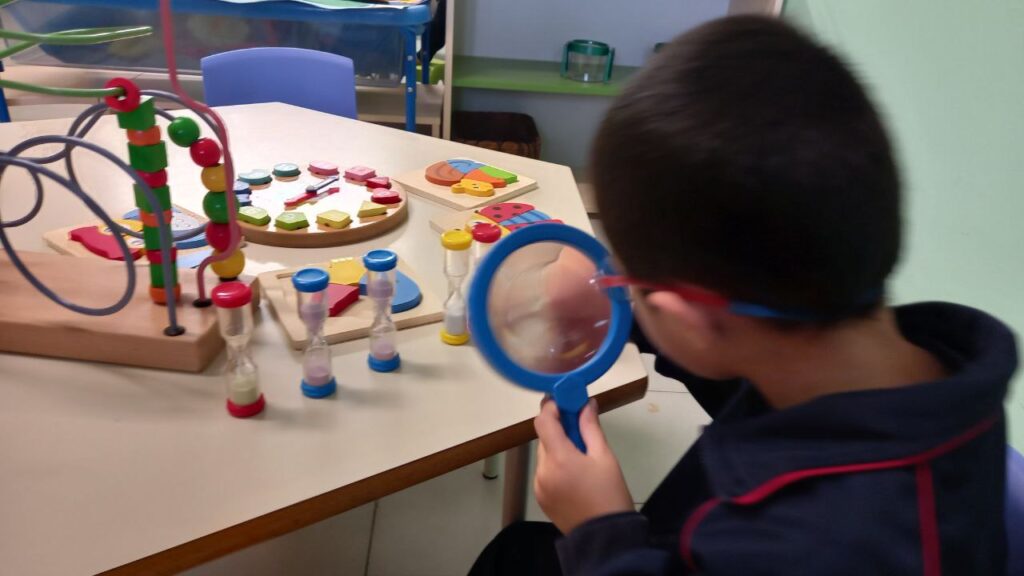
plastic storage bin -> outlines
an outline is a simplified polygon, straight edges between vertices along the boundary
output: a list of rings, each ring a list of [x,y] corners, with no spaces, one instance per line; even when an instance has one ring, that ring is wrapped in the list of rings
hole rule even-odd
[[[608,82],[611,78],[614,59],[614,49],[605,43],[589,40],[581,40],[577,39],[566,43],[563,51],[562,76],[574,80],[582,82]]]
[[[392,87],[402,81],[403,36],[397,27],[345,23],[262,19],[178,12],[174,14],[178,65],[182,70],[199,72],[199,59],[211,54],[242,48],[261,46],[287,46],[311,49],[345,55],[354,61],[357,84]],[[152,25],[158,32],[147,37],[91,46],[45,46],[20,53],[12,58],[16,63],[139,70],[163,69],[165,65],[159,31],[158,13],[154,10],[143,10],[19,2],[4,8],[0,13],[4,28],[35,32],[47,32],[84,27],[127,25]],[[256,71],[272,77],[273,71]]]

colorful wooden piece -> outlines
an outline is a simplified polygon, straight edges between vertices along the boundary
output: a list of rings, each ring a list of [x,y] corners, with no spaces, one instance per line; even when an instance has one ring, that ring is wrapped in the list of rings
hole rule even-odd
[[[376,172],[374,169],[364,166],[355,166],[346,170],[344,175],[346,179],[355,182],[364,182],[376,176]]]
[[[488,174],[481,169],[477,169],[465,175],[465,179],[488,183],[497,188],[503,188],[507,186],[507,182],[501,178],[494,177]]]
[[[295,290],[291,284],[291,276],[302,267],[262,273],[259,277],[259,282],[274,312],[274,316],[294,349],[302,349],[306,342],[306,328],[297,313]],[[328,318],[324,327],[324,336],[328,343],[333,344],[368,337],[374,314],[373,302],[367,298],[361,298],[337,317]],[[399,330],[441,321],[443,314],[441,304],[430,291],[423,291],[419,305],[412,309],[394,315],[394,322]],[[418,284],[419,280],[415,272],[400,258],[397,271]],[[329,263],[315,263],[316,267],[327,268]]]
[[[451,191],[456,194],[466,194],[478,197],[490,197],[494,195],[494,186],[488,183],[474,180],[464,179],[459,183],[451,186]]]
[[[440,161],[428,167],[425,172],[425,177],[428,182],[441,186],[451,186],[460,182],[466,175],[454,167],[447,161]]]
[[[139,211],[139,218],[143,227],[149,227],[156,228],[160,225],[156,214],[145,211]],[[164,221],[171,224],[172,218],[172,210],[166,210],[162,212]]]
[[[162,141],[157,144],[148,146],[138,146],[128,143],[129,162],[133,168],[140,171],[151,172],[157,172],[167,167],[167,158],[165,145]]]
[[[238,179],[250,185],[250,186],[268,184],[272,182],[273,178],[268,170],[259,169],[255,169],[250,171],[239,174]]]
[[[357,214],[359,218],[365,218],[382,215],[387,212],[387,206],[370,201],[364,201],[361,206]]]
[[[360,294],[359,287],[332,283],[328,285],[327,292],[328,313],[329,317],[334,317],[338,316],[359,300]]]
[[[268,212],[265,209],[253,206],[241,207],[238,214],[238,220],[255,226],[265,226],[270,223],[271,219]]]
[[[561,220],[551,218],[548,214],[536,209],[533,205],[522,202],[508,202],[480,208],[475,211],[467,211],[456,213],[444,213],[433,216],[430,222],[432,229],[441,232],[454,228],[470,229],[477,223],[497,224],[506,233],[524,226],[543,222],[550,223],[562,223]]]
[[[251,194],[239,194],[236,196],[238,203],[239,207],[248,207],[252,205]]]
[[[230,226],[227,224],[217,223],[211,221],[206,224],[205,233],[209,246],[220,252],[227,250],[230,246]]]
[[[167,131],[169,137],[178,147],[189,147],[200,137],[200,129],[197,123],[193,119],[183,116],[179,116],[170,122]]]
[[[147,260],[152,264],[162,264],[163,260],[163,251],[158,249],[159,250],[147,250],[146,253]],[[171,247],[170,254],[171,258],[176,264],[177,254],[177,249]]]
[[[152,188],[158,188],[166,186],[167,182],[167,173],[165,169],[162,169],[155,172],[147,172],[139,170],[136,171],[137,173],[144,182]]]
[[[293,208],[306,203],[313,203],[325,197],[339,192],[341,187],[332,187],[319,192],[310,193],[308,190],[302,194],[296,196],[285,200],[284,204],[286,208]]]
[[[172,234],[179,235],[198,228],[204,228],[206,223],[201,217],[191,212],[173,205],[170,222]],[[175,243],[175,247],[181,250],[198,248],[207,246],[205,234],[200,234],[185,240],[180,240]],[[140,220],[140,210],[136,208],[125,213],[123,217],[129,220]]]
[[[274,223],[277,228],[293,231],[310,226],[308,220],[304,213],[295,211],[287,211],[277,216]]]
[[[518,175],[492,166],[484,166],[479,169],[489,176],[503,180],[506,184],[506,185],[515,183],[518,179]]]
[[[337,229],[341,229],[345,228],[351,224],[352,220],[349,214],[338,210],[328,210],[317,215],[317,223],[326,226]]]
[[[204,212],[210,221],[221,223],[228,223],[229,219],[227,198],[224,192],[208,192],[203,199],[203,208]]]
[[[166,209],[171,207],[170,189],[166,186],[151,189],[156,196],[161,209]],[[133,186],[136,206],[148,211],[152,211],[153,209],[149,202],[148,196],[142,192],[138,185]]]
[[[400,271],[396,271],[395,287],[395,291],[392,302],[392,313],[395,314],[413,309],[421,303],[423,296],[418,284]],[[359,291],[361,295],[366,295],[366,275],[359,279]]]
[[[478,209],[477,212],[489,218],[495,222],[500,223],[504,221],[526,213],[536,209],[534,206],[526,203],[513,202],[511,203],[503,203]]]
[[[71,230],[68,235],[69,239],[80,243],[91,252],[106,259],[124,261],[124,256],[114,235],[102,233],[97,226],[86,226]],[[142,249],[129,247],[129,252],[132,259],[137,260],[142,254]]]
[[[402,201],[401,195],[396,191],[388,189],[376,189],[371,196],[371,201],[377,204],[386,205],[396,204]]]
[[[301,169],[297,164],[285,162],[277,164],[273,167],[273,176],[280,178],[289,178],[298,177],[301,173]]]
[[[330,277],[330,282],[335,284],[350,285],[354,286],[359,284],[360,281],[366,273],[366,269],[361,258],[339,258],[331,261],[327,269]]]
[[[130,111],[117,113],[118,124],[120,128],[128,130],[146,130],[152,127],[156,124],[155,113],[155,102],[151,96],[141,100],[140,104],[135,109]]]
[[[534,224],[547,223],[551,223],[560,224],[564,222],[562,220],[552,219],[547,219],[545,220],[539,220],[523,223],[511,224],[504,226],[510,231],[508,232],[513,232],[524,227],[529,226]]]
[[[245,263],[244,253],[240,250],[236,249],[227,259],[219,261],[213,262],[210,265],[211,270],[221,279],[231,279],[236,278],[241,274],[244,269]]]
[[[201,182],[208,191],[213,192],[222,192],[226,191],[226,185],[225,168],[221,163],[217,165],[203,168],[201,172]]]
[[[366,184],[367,188],[372,190],[377,189],[391,189],[391,182],[389,177],[385,176],[377,176],[366,180]]]
[[[202,167],[209,167],[218,165],[220,163],[222,152],[219,144],[213,139],[204,137],[193,142],[189,148],[191,157],[194,163]]]
[[[339,173],[339,166],[333,163],[325,161],[314,161],[309,163],[308,169],[311,174],[324,177],[338,175]]]
[[[447,161],[448,164],[463,174],[467,174],[477,169],[485,166],[485,164],[471,160],[465,159],[452,159]]]
[[[159,143],[161,139],[161,132],[159,126],[155,125],[147,129],[143,130],[125,130],[129,143],[139,146],[147,146]]]

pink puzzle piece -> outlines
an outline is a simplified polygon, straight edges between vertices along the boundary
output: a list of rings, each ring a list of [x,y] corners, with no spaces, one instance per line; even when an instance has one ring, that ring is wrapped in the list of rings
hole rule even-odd
[[[355,166],[346,170],[344,175],[346,179],[355,182],[365,182],[370,179],[375,177],[376,173],[374,169],[364,166]]]
[[[358,300],[359,296],[359,290],[358,286],[336,284],[332,283],[328,285],[327,299],[330,317],[335,317],[339,315]]]
[[[69,231],[69,239],[81,243],[84,247],[94,254],[109,260],[123,261],[124,258],[115,236],[111,234],[104,234],[95,226],[86,226]],[[129,247],[130,255],[133,260],[137,260],[142,254],[142,249]]]
[[[375,203],[384,205],[401,203],[401,196],[397,191],[386,189],[375,189],[371,196],[371,201]]]
[[[389,177],[383,176],[376,176],[366,180],[366,184],[367,188],[372,189],[391,189],[391,182]]]
[[[308,168],[311,173],[320,176],[331,176],[339,174],[339,167],[333,163],[325,161],[314,161],[310,163]]]

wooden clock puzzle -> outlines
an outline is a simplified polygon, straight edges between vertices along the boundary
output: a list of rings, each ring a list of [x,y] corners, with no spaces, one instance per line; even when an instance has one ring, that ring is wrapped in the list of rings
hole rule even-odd
[[[336,246],[362,241],[392,230],[407,218],[408,208],[404,190],[387,176],[380,175],[372,168],[357,165],[343,170],[334,162],[315,160],[304,166],[290,162],[278,163],[270,169],[257,168],[239,173],[235,189],[240,202],[238,221],[246,240],[260,244],[295,248]]]
[[[537,188],[537,182],[531,178],[491,165],[471,159],[459,158],[439,161],[423,169],[402,176],[397,178],[409,192],[436,202],[453,209],[466,211],[503,202]]]

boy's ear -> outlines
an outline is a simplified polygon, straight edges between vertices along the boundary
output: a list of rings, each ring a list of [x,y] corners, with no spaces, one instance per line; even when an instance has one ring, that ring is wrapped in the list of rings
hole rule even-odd
[[[689,340],[691,345],[701,350],[711,346],[718,332],[713,312],[686,300],[674,292],[666,291],[655,291],[648,294],[645,298],[647,305],[669,319],[679,329],[674,332]]]

